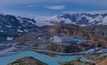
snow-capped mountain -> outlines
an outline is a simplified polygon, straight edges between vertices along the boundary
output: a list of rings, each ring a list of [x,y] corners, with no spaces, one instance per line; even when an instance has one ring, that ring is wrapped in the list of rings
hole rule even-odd
[[[0,13],[0,41],[5,40],[11,40],[20,35],[26,32],[27,32],[32,29],[39,29],[38,25],[39,26],[50,25],[54,25],[49,22],[57,22],[70,23],[72,24],[83,25],[81,26],[86,25],[84,26],[89,25],[107,25],[107,13],[103,14],[91,14],[83,13],[77,14],[79,13],[73,14],[66,14],[62,15],[46,16],[38,16],[34,18],[36,19],[32,19],[23,17],[10,15],[6,15],[2,13]]]
[[[49,22],[61,22],[61,21],[65,21],[66,23],[73,23],[73,22],[71,22],[71,20],[70,19],[66,19],[61,17],[61,16],[58,15],[54,15],[54,16],[36,16],[35,19],[36,20],[38,26],[39,25],[39,26],[43,26],[43,25],[54,25]],[[75,24],[75,23],[74,24]]]
[[[87,13],[64,14],[64,15],[55,15],[55,16],[41,16],[41,17],[37,17],[35,19],[39,25],[41,24],[41,25],[46,25],[47,24],[47,25],[51,25],[49,22],[61,22],[61,21],[64,21],[66,23],[78,24],[78,25],[107,25],[107,13],[104,14],[87,14]],[[42,24],[43,23],[43,24]],[[44,24],[45,23],[45,24]]]
[[[17,16],[10,15],[6,15],[1,13],[0,16],[0,41],[5,40],[11,40],[15,38],[13,37],[17,37],[17,36],[22,34],[23,33],[28,31],[28,30],[36,27],[36,21],[33,19],[26,18]]]
[[[61,21],[59,20],[57,15],[53,16],[37,16],[35,17],[36,23],[38,26],[51,25],[53,24],[49,23],[52,21],[57,22]]]

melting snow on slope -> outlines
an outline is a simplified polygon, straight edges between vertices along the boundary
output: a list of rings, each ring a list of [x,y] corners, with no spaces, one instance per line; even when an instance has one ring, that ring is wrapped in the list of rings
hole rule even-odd
[[[22,30],[19,29],[16,31],[20,32],[24,32]]]
[[[57,15],[53,16],[39,16],[35,17],[36,23],[38,26],[51,25],[53,25],[49,22],[59,22],[59,18],[58,20]]]
[[[13,37],[7,37],[7,40],[13,40],[15,38]]]
[[[105,25],[107,24],[107,16],[103,18],[103,20],[102,24]]]
[[[56,22],[65,21],[65,23],[69,23],[76,24],[76,23],[71,21],[71,20],[67,18],[68,19],[62,18],[60,17],[59,19],[58,15],[54,15],[56,16],[39,16],[35,17],[36,23],[38,26],[49,25],[54,25],[49,22]]]

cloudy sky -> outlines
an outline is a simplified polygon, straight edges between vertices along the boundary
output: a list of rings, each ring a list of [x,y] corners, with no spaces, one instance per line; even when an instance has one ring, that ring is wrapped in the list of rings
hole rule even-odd
[[[0,12],[6,13],[7,14],[11,14],[23,16],[43,16],[54,15],[67,13],[80,12],[97,12],[95,11],[100,12],[106,12],[107,10],[107,0],[0,0]]]

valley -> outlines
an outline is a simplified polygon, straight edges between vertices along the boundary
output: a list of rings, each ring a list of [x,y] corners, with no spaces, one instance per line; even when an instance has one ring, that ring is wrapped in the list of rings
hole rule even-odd
[[[40,18],[39,20],[27,18],[16,16],[10,15],[6,15],[0,14],[0,27],[1,25],[0,32],[0,58],[3,59],[1,58],[11,57],[16,55],[19,54],[19,55],[24,52],[27,52],[27,54],[29,55],[24,55],[22,56],[26,58],[23,60],[30,59],[25,57],[30,55],[29,54],[28,52],[31,51],[31,53],[37,53],[39,57],[41,54],[49,57],[49,58],[55,59],[53,63],[55,62],[56,65],[58,65],[58,63],[61,65],[71,64],[75,64],[74,62],[80,63],[80,65],[84,64],[85,65],[89,65],[98,64],[95,62],[93,63],[92,61],[97,61],[96,59],[105,55],[106,57],[107,49],[107,25],[103,22],[106,20],[104,20],[107,15],[106,13],[104,14],[98,14],[94,15],[82,13],[81,14],[77,14],[69,15],[71,14],[66,14],[62,16],[53,16],[49,18],[49,17],[45,19]],[[58,56],[62,57],[60,58],[67,57],[66,61],[59,61]],[[48,62],[37,58],[38,59],[41,61],[43,61],[49,65],[51,65],[52,64]],[[41,24],[47,23],[45,25],[40,25],[39,27],[39,24],[38,25],[35,23],[40,23]],[[86,18],[90,19],[87,17],[93,18],[91,22],[91,20],[88,21]],[[79,57],[81,60],[80,59],[72,60],[74,59]],[[32,56],[36,58],[35,56],[31,55],[32,58]],[[81,19],[81,20],[78,18],[79,16]],[[69,60],[68,57],[71,57]],[[12,65],[12,63],[8,64],[11,65]],[[20,60],[18,57],[16,58]],[[19,57],[22,59],[24,58]],[[17,60],[15,59],[14,59],[14,61]],[[39,21],[43,20],[42,21],[42,22]],[[30,60],[32,60],[31,57]],[[37,61],[33,62],[36,63],[36,62]],[[17,63],[20,64],[20,62]],[[25,64],[27,63],[25,62],[24,62]],[[46,20],[49,19],[48,21]],[[98,17],[98,21],[97,19]],[[69,18],[69,22],[68,20]],[[55,18],[57,19],[54,19]],[[80,20],[77,20],[78,19]],[[83,21],[85,22],[82,22]],[[15,62],[16,63],[17,61]]]

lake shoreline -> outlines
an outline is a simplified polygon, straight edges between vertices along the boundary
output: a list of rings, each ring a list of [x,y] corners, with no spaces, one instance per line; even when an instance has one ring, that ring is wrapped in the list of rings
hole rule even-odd
[[[6,54],[2,55],[4,54],[0,55],[0,58],[13,55],[18,54],[20,54],[22,52],[31,51],[42,54],[50,56],[48,55],[51,54],[52,54],[56,56],[56,55],[61,56],[72,56],[77,55],[77,56],[81,55],[94,54],[103,54],[107,53],[107,52],[99,53],[92,53],[82,52],[70,53],[66,53],[60,52],[62,53],[58,52],[57,52],[46,50],[32,49],[34,50],[29,50],[16,52],[6,52],[9,54]]]
[[[34,51],[34,49],[31,51],[42,53],[52,54],[62,56],[70,56],[77,55],[81,55],[94,54],[102,54],[107,53],[107,52],[99,53],[101,52],[95,53],[82,52],[70,53],[57,52],[46,50],[41,50],[35,49]]]

